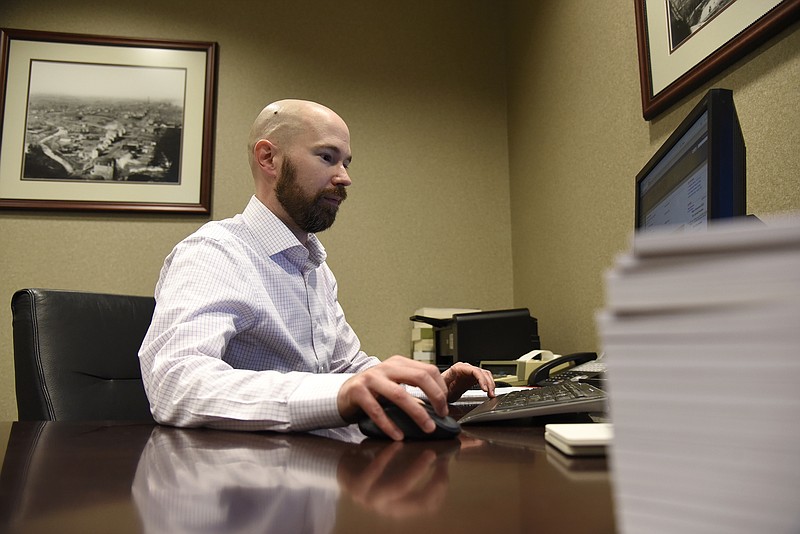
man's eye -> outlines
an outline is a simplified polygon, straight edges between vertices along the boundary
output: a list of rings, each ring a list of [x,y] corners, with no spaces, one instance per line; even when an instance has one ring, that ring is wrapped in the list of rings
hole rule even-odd
[[[325,161],[329,163],[333,161],[333,157],[329,154],[321,154],[320,157]]]

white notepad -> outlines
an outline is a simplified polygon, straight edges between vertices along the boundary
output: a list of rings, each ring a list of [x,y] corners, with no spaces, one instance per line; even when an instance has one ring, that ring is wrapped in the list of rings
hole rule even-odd
[[[606,447],[610,444],[613,437],[612,423],[574,423],[572,424],[545,424],[545,440],[564,453],[571,456],[602,455],[606,453]]]

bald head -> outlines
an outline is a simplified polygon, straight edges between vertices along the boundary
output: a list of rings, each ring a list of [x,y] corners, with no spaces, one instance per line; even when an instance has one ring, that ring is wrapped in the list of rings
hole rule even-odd
[[[296,136],[311,129],[317,128],[319,124],[334,122],[339,123],[346,128],[342,119],[332,110],[320,104],[311,101],[292,99],[285,99],[268,104],[258,115],[251,128],[248,141],[248,152],[251,169],[255,172],[255,164],[254,147],[259,140],[266,139],[279,146],[287,146],[291,144]]]
[[[299,100],[282,100],[268,105],[259,114],[252,126],[248,142],[250,164],[255,186],[255,196],[297,236],[301,243],[305,244],[308,234],[324,230],[332,224],[339,206],[346,197],[345,188],[351,185],[348,168],[352,159],[349,130],[345,122],[333,110],[314,102]]]

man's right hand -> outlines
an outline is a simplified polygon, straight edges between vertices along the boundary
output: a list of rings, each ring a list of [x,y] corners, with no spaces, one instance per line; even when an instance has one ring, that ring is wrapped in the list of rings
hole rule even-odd
[[[372,419],[381,430],[394,440],[403,440],[403,435],[399,428],[387,417],[378,399],[382,398],[398,406],[410,416],[420,428],[427,432],[435,431],[435,424],[419,401],[404,388],[403,384],[419,387],[425,394],[437,414],[444,417],[448,414],[447,395],[447,387],[441,374],[435,366],[414,360],[398,355],[394,356],[367,370],[353,376],[342,385],[337,398],[339,412],[345,420],[352,423],[357,421],[362,412]]]

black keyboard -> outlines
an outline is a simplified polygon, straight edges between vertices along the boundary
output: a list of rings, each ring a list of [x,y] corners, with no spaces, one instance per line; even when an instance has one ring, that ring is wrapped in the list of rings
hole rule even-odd
[[[606,407],[606,394],[601,390],[589,384],[577,382],[564,382],[555,385],[516,391],[490,399],[475,408],[460,419],[459,423],[499,420],[565,413],[594,412],[603,412]]]

